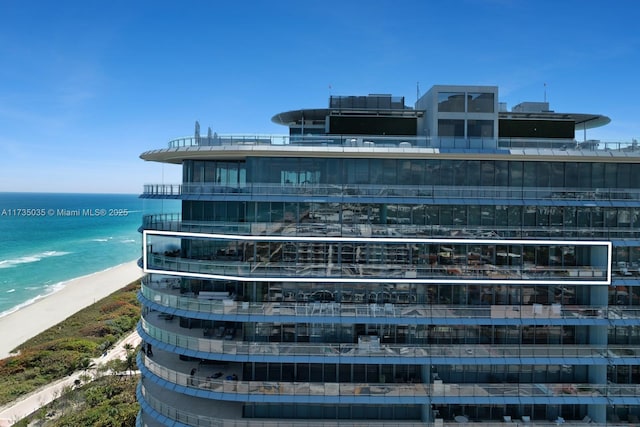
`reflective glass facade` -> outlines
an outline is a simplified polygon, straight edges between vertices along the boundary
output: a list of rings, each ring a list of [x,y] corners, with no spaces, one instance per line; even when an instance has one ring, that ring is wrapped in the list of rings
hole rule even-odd
[[[139,297],[144,309],[138,330],[146,344],[138,362],[143,375],[138,395],[142,405],[140,422],[147,425],[253,425],[336,425],[432,425],[473,422],[503,423],[510,419],[529,425],[563,422],[613,424],[640,418],[640,215],[640,155],[626,151],[620,156],[574,149],[558,155],[551,150],[457,150],[441,152],[428,148],[377,147],[363,134],[361,147],[351,151],[314,141],[313,151],[268,144],[247,150],[244,144],[222,143],[196,154],[188,147],[166,149],[166,162],[182,156],[183,182],[178,187],[148,186],[143,197],[181,197],[183,210],[172,215],[151,215],[143,218],[143,264],[146,274]],[[438,93],[435,112],[494,112],[494,94],[471,90]],[[331,105],[342,113],[356,104],[370,114],[403,115],[398,99],[334,99]],[[494,137],[492,121],[467,119],[466,137]]]

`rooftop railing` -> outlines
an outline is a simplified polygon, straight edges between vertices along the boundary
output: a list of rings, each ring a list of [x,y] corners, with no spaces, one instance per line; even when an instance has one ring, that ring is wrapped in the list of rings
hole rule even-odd
[[[586,141],[580,142],[573,139],[563,139],[507,138],[473,138],[449,137],[395,136],[365,135],[263,135],[222,135],[181,137],[169,141],[168,148],[172,149],[190,147],[237,145],[317,146],[358,147],[372,148],[379,147],[414,148],[426,148],[472,150],[519,149],[537,149],[567,151],[573,150],[582,151],[623,151],[633,154],[640,155],[640,147],[637,142],[614,142]]]

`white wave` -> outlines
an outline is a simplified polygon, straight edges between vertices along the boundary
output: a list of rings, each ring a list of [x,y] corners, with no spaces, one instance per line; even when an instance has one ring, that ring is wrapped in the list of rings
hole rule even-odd
[[[100,238],[92,239],[92,241],[97,242],[108,242],[108,241],[113,239],[113,237],[109,237],[107,238]]]
[[[136,240],[132,239],[124,239],[126,240],[122,240],[121,243],[136,243]]]
[[[17,311],[32,304],[41,299],[51,294],[49,293],[45,294],[40,294],[28,300],[9,309],[5,311],[0,313],[0,318],[1,318]]]
[[[71,252],[57,251],[46,251],[37,254],[31,255],[10,259],[0,261],[0,269],[7,268],[11,268],[23,264],[38,262],[45,258],[62,256],[66,255],[71,254]]]
[[[69,282],[76,280],[85,278],[105,272],[129,263],[122,263],[109,268],[71,279],[63,281],[53,284],[45,286],[45,293],[36,295],[36,296],[5,311],[0,313],[0,318],[1,318],[17,311],[34,303],[43,298],[45,298],[59,291],[65,287]],[[129,262],[135,262],[134,260]]]
[[[16,289],[14,288],[12,289],[10,289],[5,292],[7,293],[12,293],[16,291]]]

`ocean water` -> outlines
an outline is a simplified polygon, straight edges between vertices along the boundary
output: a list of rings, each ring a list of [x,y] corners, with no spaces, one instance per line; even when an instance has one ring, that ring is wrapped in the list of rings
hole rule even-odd
[[[140,199],[137,195],[103,194],[4,193],[0,193],[0,317],[16,310],[60,289],[71,279],[96,273],[139,258],[141,254],[141,235],[138,231],[144,214],[167,213],[179,212],[179,201]]]

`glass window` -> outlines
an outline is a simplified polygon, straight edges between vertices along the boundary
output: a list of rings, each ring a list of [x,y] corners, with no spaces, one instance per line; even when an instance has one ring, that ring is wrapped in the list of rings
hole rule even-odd
[[[508,186],[508,172],[509,162],[505,161],[495,161],[495,180],[496,178],[495,185],[498,186]]]
[[[491,120],[467,120],[467,137],[471,138],[475,137],[482,138],[492,138],[494,135],[494,122]]]
[[[495,222],[494,217],[495,211],[495,207],[493,206],[481,206],[481,221],[482,225],[488,226],[492,226]]]
[[[577,210],[577,226],[580,227],[589,227],[591,224],[590,215],[591,217],[591,212],[589,208],[585,207],[578,207]]]
[[[616,227],[617,225],[617,209],[615,208],[604,208],[605,224],[605,226],[610,227]]]
[[[426,183],[424,179],[425,165],[425,160],[412,159],[411,162],[411,174],[410,183],[413,185],[423,185]]]
[[[453,222],[453,216],[452,207],[450,206],[441,206],[440,211],[440,224],[444,226],[451,226]]]
[[[510,167],[510,186],[515,187],[519,187],[523,185],[523,163],[518,161],[519,162],[510,162],[509,169]]]
[[[191,177],[190,177],[193,166],[193,161],[191,160],[185,160],[183,163],[183,182],[186,183],[191,182]]]
[[[630,179],[631,173],[630,175],[631,168],[629,164],[625,164],[619,163],[621,164],[617,164],[617,180],[616,180],[618,188],[627,188],[631,187],[630,183]]]
[[[489,113],[494,113],[494,93],[474,93],[470,92],[467,96],[468,102],[468,112]]]
[[[438,185],[451,186],[453,185],[453,166],[451,161],[444,160],[439,163],[437,168],[434,169],[434,174],[438,176],[439,180]],[[435,181],[438,182],[437,178]]]
[[[463,92],[439,92],[438,95],[438,112],[465,112],[465,96]]]
[[[382,159],[370,159],[368,160],[371,178],[371,184],[391,184],[384,181],[384,176],[383,174],[384,168]],[[365,158],[361,161],[367,161]]]
[[[554,162],[550,164],[550,187],[560,187],[564,186],[564,163],[560,162]]]
[[[519,206],[510,206],[508,210],[508,225],[511,226],[519,226],[521,223],[522,212],[522,208]]]
[[[470,185],[477,185],[474,183],[480,182],[480,185],[485,186],[493,186],[494,184],[495,173],[494,166],[494,161],[485,160],[481,162],[481,173],[480,180],[470,183]]]
[[[464,131],[465,133],[464,124],[464,120],[442,119],[438,119],[438,136],[443,137],[464,137]]]
[[[578,187],[578,168],[577,163],[571,162],[565,164],[565,184],[567,188],[574,188]]]
[[[605,181],[604,186],[608,188],[617,188],[617,164],[613,163],[606,163],[605,166]]]
[[[440,175],[441,177],[440,168],[440,160],[425,160],[425,177],[424,175],[425,184],[430,185],[441,185]]]
[[[496,215],[496,225],[499,226],[507,226],[508,224],[508,206],[501,205],[497,205],[495,209]]]
[[[547,207],[538,207],[537,210],[537,225],[540,226],[548,226],[549,224],[549,208]]]
[[[536,166],[537,171],[536,176],[536,187],[549,187],[550,167],[549,163],[545,162],[537,162],[537,168]]]
[[[194,161],[193,165],[192,182],[204,182],[204,162],[202,161]]]
[[[604,167],[604,163],[592,163],[592,183],[593,187],[600,187],[598,188],[604,187],[604,177],[605,173]]]
[[[523,187],[531,187],[536,185],[536,162],[524,162],[523,181]]]
[[[472,161],[456,160],[453,167],[454,173],[454,185],[458,186],[471,185],[476,185],[479,181],[479,161]]]
[[[591,174],[591,163],[578,163],[578,175],[577,188],[587,188],[592,187]]]
[[[481,216],[480,207],[478,206],[469,206],[468,211],[468,224],[469,226],[480,225],[481,220]]]
[[[550,225],[558,227],[562,227],[563,223],[563,208],[561,207],[551,207],[550,209],[550,213],[549,217]]]
[[[577,208],[575,207],[568,206],[563,208],[563,223],[564,227],[575,227],[576,225],[576,216]]]
[[[453,221],[454,225],[461,226],[466,226],[467,224],[467,216],[466,207],[464,206],[454,206],[453,209]]]
[[[411,171],[411,160],[398,160],[399,165],[398,166],[398,172],[397,183],[400,185],[413,185]],[[375,170],[375,167],[372,160],[372,170]]]
[[[536,213],[536,207],[532,206],[527,206],[524,210],[523,221],[523,225],[525,226],[532,227],[536,225],[535,215]]]
[[[640,164],[633,164],[628,166],[631,168],[630,177],[635,177],[640,176]],[[629,187],[632,188],[640,188],[640,180],[636,179],[630,178],[629,183]]]

